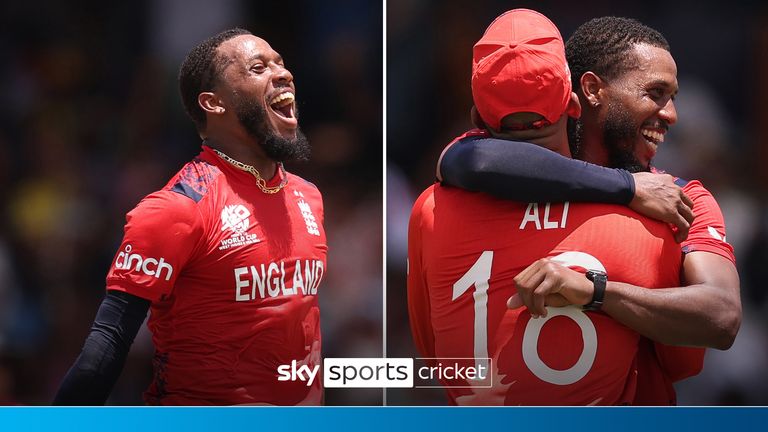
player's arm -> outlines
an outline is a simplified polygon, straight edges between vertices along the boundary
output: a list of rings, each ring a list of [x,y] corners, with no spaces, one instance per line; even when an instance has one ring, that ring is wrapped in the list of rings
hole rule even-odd
[[[457,141],[446,148],[438,161],[437,176],[442,183],[472,191],[485,192],[500,198],[526,202],[552,202],[571,201],[594,202],[626,205],[643,215],[675,225],[678,229],[675,238],[679,242],[685,239],[693,219],[692,202],[674,182],[674,177],[664,174],[639,173],[631,174],[625,170],[608,168],[568,158],[534,144],[474,136],[468,136]]]
[[[150,303],[170,294],[181,271],[200,243],[204,229],[196,202],[187,195],[169,190],[163,190],[146,196],[126,217],[123,240],[107,276],[107,294],[98,311],[93,326],[80,355],[62,383],[54,403],[65,405],[80,405],[103,404],[121,371],[131,344],[146,316]],[[145,265],[124,265],[127,262],[135,263],[137,259]]]
[[[609,280],[606,287],[602,310],[618,321],[648,338],[664,344],[709,347],[726,350],[732,345],[739,327],[741,318],[741,309],[739,297],[739,279],[734,264],[720,255],[707,252],[695,252],[687,255],[683,264],[687,285],[673,288],[651,289]],[[592,301],[595,286],[582,274],[547,259],[541,259],[527,268],[514,279],[518,293],[511,298],[507,306],[513,309],[525,305],[533,316],[547,316],[546,306],[562,306],[566,304],[585,305]]]
[[[619,321],[655,341],[670,345],[681,345],[710,347],[725,350],[733,344],[741,322],[741,307],[739,291],[739,276],[733,263],[720,255],[707,252],[695,252],[686,255],[683,264],[686,286],[674,288],[649,290],[622,283],[609,283],[606,292],[604,311]]]
[[[697,216],[688,239],[682,245],[683,252],[682,283],[687,286],[672,290],[652,290],[660,292],[647,293],[630,287],[618,285],[606,293],[617,300],[613,314],[618,320],[631,320],[641,333],[646,334],[655,341],[670,345],[685,345],[702,346],[726,349],[732,345],[740,326],[742,313],[740,297],[740,284],[732,248],[725,240],[725,227],[723,215],[714,197],[696,180],[685,185],[685,190],[695,203],[694,210]],[[654,322],[639,322],[646,318]]]
[[[120,374],[134,339],[145,318],[150,305],[149,300],[122,292],[110,290],[99,308],[89,334],[77,359],[64,378],[53,401],[53,405],[103,405],[107,399]]]
[[[697,218],[692,227],[689,238],[681,245],[684,253],[681,282],[687,286],[676,289],[649,293],[625,286],[618,285],[606,293],[616,300],[616,306],[609,306],[610,313],[617,319],[632,322],[640,331],[655,341],[670,345],[690,345],[727,349],[732,345],[740,326],[742,313],[740,297],[740,284],[732,248],[725,240],[725,227],[723,215],[714,197],[697,181],[687,182],[684,189],[694,202],[694,208]],[[664,353],[664,347],[657,346],[657,352]],[[646,318],[653,322],[639,322]]]
[[[662,289],[649,289],[615,281],[609,281],[606,288],[603,310],[615,319],[656,342],[669,345],[699,346],[726,349],[732,345],[741,323],[740,284],[732,248],[725,240],[725,228],[723,216],[713,196],[696,181],[685,185],[686,192],[692,197],[697,216],[688,239],[683,243],[682,286]],[[524,270],[516,279],[518,293],[509,305],[513,307],[525,304],[534,314],[545,315],[544,303],[560,306],[564,297],[569,304],[584,305],[591,301],[594,287],[583,275],[544,259]]]

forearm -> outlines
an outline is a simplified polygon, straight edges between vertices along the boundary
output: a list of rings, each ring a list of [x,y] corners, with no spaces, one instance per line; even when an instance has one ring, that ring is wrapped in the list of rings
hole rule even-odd
[[[122,369],[131,345],[146,315],[149,305],[147,300],[121,293],[110,292],[101,304],[89,335],[79,356],[65,377],[53,401],[53,405],[104,405]]]
[[[106,341],[107,337],[97,331],[92,330],[85,342],[84,346],[74,365],[70,369],[62,382],[58,391],[53,401],[53,405],[104,405],[124,365],[128,350],[116,348]]]
[[[604,304],[602,310],[618,321],[654,341],[669,345],[678,345],[708,347],[727,350],[732,344],[739,326],[741,314],[740,304],[721,287],[705,284],[698,284],[681,287],[658,289],[649,289],[618,282],[608,282]]]
[[[727,349],[732,345],[741,322],[741,308],[738,273],[732,261],[715,253],[693,252],[685,255],[683,261],[683,286],[671,288],[647,288],[609,280],[603,297],[602,311],[621,323],[650,339],[663,344],[707,347]],[[517,292],[507,303],[508,308],[527,307],[532,316],[546,316],[545,305],[559,307],[567,304],[586,305],[594,298],[594,285],[584,275],[547,258],[538,260],[514,277],[514,281]]]
[[[533,144],[489,138],[465,138],[447,149],[440,162],[440,171],[443,183],[473,191],[481,191],[501,198],[519,201],[548,201],[553,202],[568,201],[598,202],[627,205],[633,198],[635,193],[633,177],[626,171],[602,167],[581,161],[570,159]]]

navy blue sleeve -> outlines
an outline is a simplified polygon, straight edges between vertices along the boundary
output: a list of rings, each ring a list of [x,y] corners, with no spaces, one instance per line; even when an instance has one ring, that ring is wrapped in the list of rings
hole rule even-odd
[[[606,203],[628,205],[635,195],[635,184],[632,175],[626,170],[608,168],[569,158],[534,144],[483,137],[466,137],[451,146],[444,154],[440,166],[443,184],[458,187],[472,191],[484,192],[503,199],[528,202],[560,202],[565,201]]]
[[[131,345],[147,314],[150,304],[148,300],[122,292],[109,290],[99,308],[89,335],[79,356],[65,377],[53,401],[53,405],[104,405],[123,367]]]

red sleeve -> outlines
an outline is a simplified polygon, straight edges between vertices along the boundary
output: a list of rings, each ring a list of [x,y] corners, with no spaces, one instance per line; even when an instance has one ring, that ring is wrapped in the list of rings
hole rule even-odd
[[[107,289],[126,292],[151,301],[155,301],[171,293],[175,282],[202,237],[203,230],[202,221],[196,202],[183,195],[167,190],[163,190],[149,195],[127,214],[123,239],[107,276]]]
[[[723,216],[718,204],[710,192],[698,181],[690,181],[682,189],[694,203],[693,211],[695,215],[695,219],[691,227],[687,240],[681,244],[684,254],[697,251],[704,251],[721,255],[735,264],[734,248],[726,242],[726,230]]]
[[[431,202],[432,196],[431,189],[421,195],[414,205],[409,223],[408,238],[408,262],[407,291],[409,318],[412,333],[416,348],[422,357],[435,358],[434,335],[431,320],[429,293],[423,266],[423,245],[422,231],[427,223],[431,225],[433,215],[429,206],[424,206],[427,201]]]

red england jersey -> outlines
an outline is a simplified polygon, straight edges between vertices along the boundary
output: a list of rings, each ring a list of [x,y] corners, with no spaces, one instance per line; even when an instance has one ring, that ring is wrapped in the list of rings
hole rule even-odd
[[[322,402],[322,380],[319,371],[311,386],[303,381],[278,381],[277,366],[295,364],[312,368],[321,364],[321,340],[317,294],[326,266],[327,245],[324,231],[322,199],[317,187],[297,176],[287,173],[288,184],[276,194],[266,194],[257,187],[254,177],[222,160],[205,145],[199,156],[184,166],[163,189],[146,197],[128,214],[122,243],[107,277],[107,289],[123,291],[152,301],[148,324],[156,350],[154,360],[154,380],[145,394],[146,403],[165,405],[318,404]],[[279,172],[267,185],[279,185],[284,174]]]
[[[702,369],[705,352],[704,348],[695,348],[670,346],[645,340],[641,345],[638,357],[638,387],[634,405],[676,405],[676,394],[672,383],[698,374]],[[706,252],[718,254],[735,264],[735,258],[732,246],[726,242],[726,233],[723,215],[714,197],[699,181],[685,181],[677,178],[676,182],[693,202],[694,221],[691,225],[688,238],[682,243],[682,250],[684,254],[695,252]]]
[[[424,358],[490,358],[491,378],[483,381],[441,379],[452,404],[513,405],[608,405],[627,404],[633,401],[637,382],[636,357],[640,338],[637,333],[600,312],[583,312],[580,307],[548,308],[547,318],[533,319],[525,308],[507,310],[506,301],[515,291],[513,277],[540,257],[549,257],[578,270],[593,269],[606,271],[609,279],[647,287],[671,287],[679,284],[680,251],[667,225],[647,219],[621,206],[577,203],[517,203],[495,199],[487,195],[435,185],[421,195],[414,206],[409,227],[409,247],[408,302],[412,330],[417,347]],[[428,360],[428,366],[435,366],[445,360]]]

